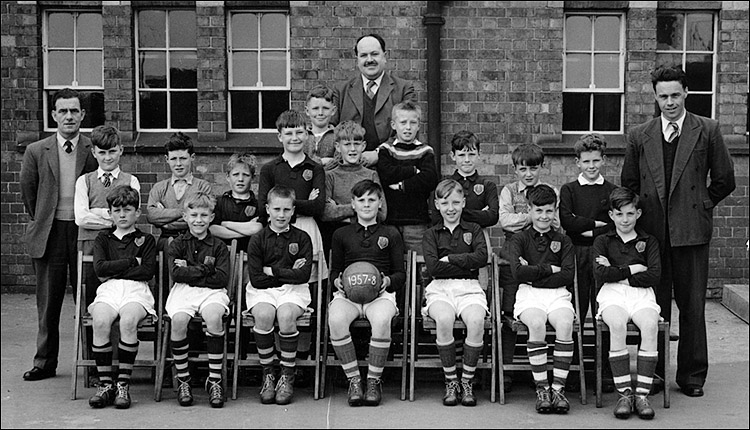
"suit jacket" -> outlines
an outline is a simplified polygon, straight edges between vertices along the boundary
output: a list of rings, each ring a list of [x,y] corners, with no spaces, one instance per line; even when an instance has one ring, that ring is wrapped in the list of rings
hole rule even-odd
[[[58,203],[58,194],[60,169],[56,133],[46,138],[31,144],[25,149],[20,176],[21,194],[24,205],[30,217],[25,236],[27,252],[33,258],[42,258],[45,253],[48,238]],[[81,135],[76,148],[76,177],[97,169],[98,164],[91,151],[92,144],[89,138]]]
[[[637,224],[648,233],[655,235],[663,247],[665,242],[667,220],[671,246],[695,246],[709,243],[712,235],[713,208],[735,189],[733,162],[723,141],[718,122],[687,112],[675,157],[669,190],[665,182],[664,161],[662,143],[661,119],[658,117],[636,127],[627,135],[628,142],[621,177],[621,184],[639,194],[643,213]]]
[[[374,121],[380,143],[386,142],[391,136],[393,132],[391,125],[391,112],[394,105],[409,99],[416,101],[416,93],[412,82],[393,76],[389,72],[385,72],[378,90]],[[334,100],[337,110],[332,119],[333,125],[347,120],[351,120],[361,124],[363,109],[363,88],[361,75],[357,74],[355,78],[338,85],[334,88]]]

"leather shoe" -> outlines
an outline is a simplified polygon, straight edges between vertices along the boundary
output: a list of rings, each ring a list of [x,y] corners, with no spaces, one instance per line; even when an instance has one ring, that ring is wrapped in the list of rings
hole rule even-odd
[[[23,379],[27,381],[36,381],[45,379],[50,378],[56,376],[56,370],[46,370],[35,366],[30,370],[24,373]]]
[[[701,397],[704,395],[704,391],[702,387],[698,386],[683,386],[685,387],[681,387],[681,391],[686,395],[690,397]]]

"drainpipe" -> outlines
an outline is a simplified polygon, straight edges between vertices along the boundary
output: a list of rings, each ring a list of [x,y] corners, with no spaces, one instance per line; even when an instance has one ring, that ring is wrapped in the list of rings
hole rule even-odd
[[[440,65],[441,57],[441,44],[440,31],[445,21],[441,14],[442,1],[428,1],[426,12],[423,16],[423,25],[425,26],[427,43],[427,99],[428,110],[427,114],[428,134],[427,142],[434,150],[438,175],[442,177],[441,168],[441,71]]]

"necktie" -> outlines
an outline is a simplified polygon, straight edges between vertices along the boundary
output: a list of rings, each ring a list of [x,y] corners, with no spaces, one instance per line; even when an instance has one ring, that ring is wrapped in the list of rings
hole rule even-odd
[[[676,137],[677,138],[679,135],[679,130],[678,125],[674,122],[669,122],[668,126],[671,130],[667,139],[667,143],[672,143]]]
[[[72,152],[73,148],[72,149],[72,144],[70,141],[66,141],[64,144],[64,148],[65,152],[69,154]]]
[[[174,190],[177,200],[180,200],[183,196],[185,192],[187,187],[187,183],[186,180],[182,179],[176,181],[173,186]]]
[[[366,88],[366,92],[367,96],[371,99],[375,96],[375,93],[373,91],[373,87],[375,86],[375,82],[374,80],[370,80],[367,84]]]
[[[105,188],[109,187],[111,185],[112,181],[112,174],[110,173],[104,173],[102,181]]]

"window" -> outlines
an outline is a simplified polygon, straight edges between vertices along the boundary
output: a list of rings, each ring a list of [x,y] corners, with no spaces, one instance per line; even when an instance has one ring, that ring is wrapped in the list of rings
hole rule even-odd
[[[186,131],[197,131],[197,46],[196,15],[194,10],[142,10],[137,13],[136,40],[137,104],[136,126],[138,130],[157,131],[181,130]]]
[[[624,93],[624,16],[620,14],[581,14],[569,13],[565,15],[564,28],[563,107],[563,133],[599,132],[605,134],[623,133]]]
[[[686,99],[685,106],[688,111],[703,116],[713,118],[714,114],[714,97],[716,82],[716,16],[709,12],[691,12],[657,11],[657,51],[656,66],[681,66],[688,76],[688,85],[689,95]],[[658,105],[654,112],[659,115]]]
[[[82,108],[87,112],[80,127],[85,130],[91,130],[96,126],[104,124],[103,61],[102,13],[95,11],[48,11],[43,16],[43,39],[44,91],[45,131],[56,131],[56,124],[51,115],[53,97],[56,91],[67,87],[79,91],[82,95]]]
[[[275,122],[278,116],[290,107],[290,69],[289,30],[288,15],[283,12],[237,12],[230,15],[228,24],[229,82],[230,131],[266,131],[275,130]]]

